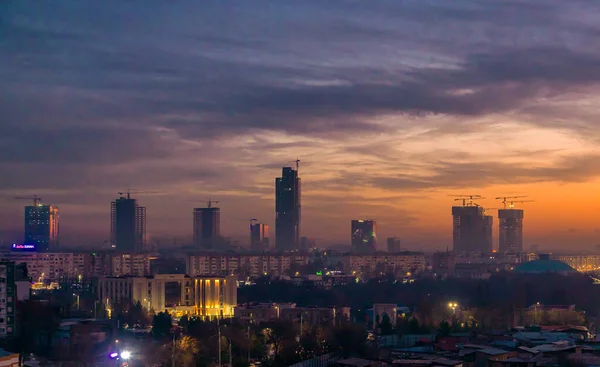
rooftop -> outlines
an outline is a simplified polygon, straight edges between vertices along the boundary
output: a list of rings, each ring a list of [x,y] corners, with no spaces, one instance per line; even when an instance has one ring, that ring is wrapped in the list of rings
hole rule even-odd
[[[556,260],[534,260],[521,264],[513,270],[517,273],[532,274],[555,273],[567,274],[572,273],[576,273],[577,271],[567,264],[563,262]]]

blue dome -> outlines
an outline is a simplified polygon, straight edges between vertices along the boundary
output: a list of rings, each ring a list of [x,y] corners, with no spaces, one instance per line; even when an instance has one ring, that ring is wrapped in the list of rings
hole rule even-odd
[[[515,272],[520,273],[532,274],[547,273],[560,273],[565,274],[576,273],[577,271],[567,264],[563,262],[556,260],[534,260],[521,264],[514,269]]]

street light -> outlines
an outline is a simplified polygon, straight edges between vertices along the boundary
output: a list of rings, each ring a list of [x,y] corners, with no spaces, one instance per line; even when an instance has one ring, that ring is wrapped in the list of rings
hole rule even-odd
[[[449,304],[448,302],[448,307],[452,309],[453,310],[453,314],[457,313],[456,312],[456,308],[458,307],[458,304],[456,303],[450,302]]]
[[[122,351],[120,355],[121,359],[126,360],[128,360],[131,356],[131,352],[127,351]]]

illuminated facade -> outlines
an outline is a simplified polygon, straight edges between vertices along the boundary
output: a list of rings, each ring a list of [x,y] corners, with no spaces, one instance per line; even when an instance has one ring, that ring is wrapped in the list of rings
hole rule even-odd
[[[301,182],[298,176],[298,171],[290,167],[282,167],[282,177],[276,178],[276,222],[275,226],[276,248],[281,251],[299,250],[300,242],[301,201]]]
[[[49,205],[42,205],[40,204],[32,206],[25,206],[25,234],[24,245],[35,245],[37,251],[42,252],[46,252],[57,248],[59,239],[59,210],[57,206]]]
[[[359,252],[371,252],[376,250],[377,245],[376,226],[376,222],[372,220],[351,220],[351,242],[353,250]]]
[[[194,315],[212,319],[220,317],[232,317],[234,313],[234,308],[237,303],[237,281],[235,277],[192,277],[181,274],[163,274],[145,277],[105,277],[99,278],[98,289],[98,295],[106,309],[110,310],[118,302],[126,302],[139,303],[144,307],[159,312],[165,311],[177,316],[188,315]]]

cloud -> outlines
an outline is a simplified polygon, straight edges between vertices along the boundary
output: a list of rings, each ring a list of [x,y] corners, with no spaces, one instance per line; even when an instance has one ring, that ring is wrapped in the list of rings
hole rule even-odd
[[[399,174],[364,178],[361,183],[374,185],[374,186],[390,190],[408,190],[475,187],[480,188],[498,184],[526,183],[539,182],[556,182],[560,183],[575,182],[585,182],[598,176],[600,171],[600,156],[595,154],[585,156],[565,157],[550,166],[542,166],[520,165],[489,161],[476,163],[472,162],[459,163],[443,161],[432,163],[431,170],[433,174],[425,176]]]
[[[582,142],[600,138],[596,107],[600,78],[600,53],[592,47],[600,33],[600,5],[592,0],[471,1],[359,2],[306,0],[301,2],[193,1],[171,4],[150,0],[143,5],[119,1],[85,2],[74,0],[39,4],[26,1],[1,3],[0,9],[0,136],[0,192],[12,194],[25,190],[57,196],[57,202],[70,193],[69,202],[87,202],[90,190],[98,195],[89,205],[101,209],[117,191],[128,187],[159,188],[177,195],[205,196],[214,193],[234,198],[238,209],[272,214],[273,179],[281,167],[299,156],[307,198],[330,195],[333,199],[321,206],[324,218],[338,218],[353,205],[367,204],[372,212],[405,215],[390,209],[387,201],[356,198],[356,192],[393,190],[397,192],[486,185],[497,182],[580,182],[597,177],[597,151]],[[574,138],[551,149],[552,141],[532,147],[528,139],[501,131],[507,122],[540,130],[568,131]],[[504,160],[474,146],[484,131],[487,141],[509,139]],[[307,221],[309,232],[330,224]],[[528,165],[523,152],[539,151]],[[188,231],[187,224],[173,224],[177,231]]]

